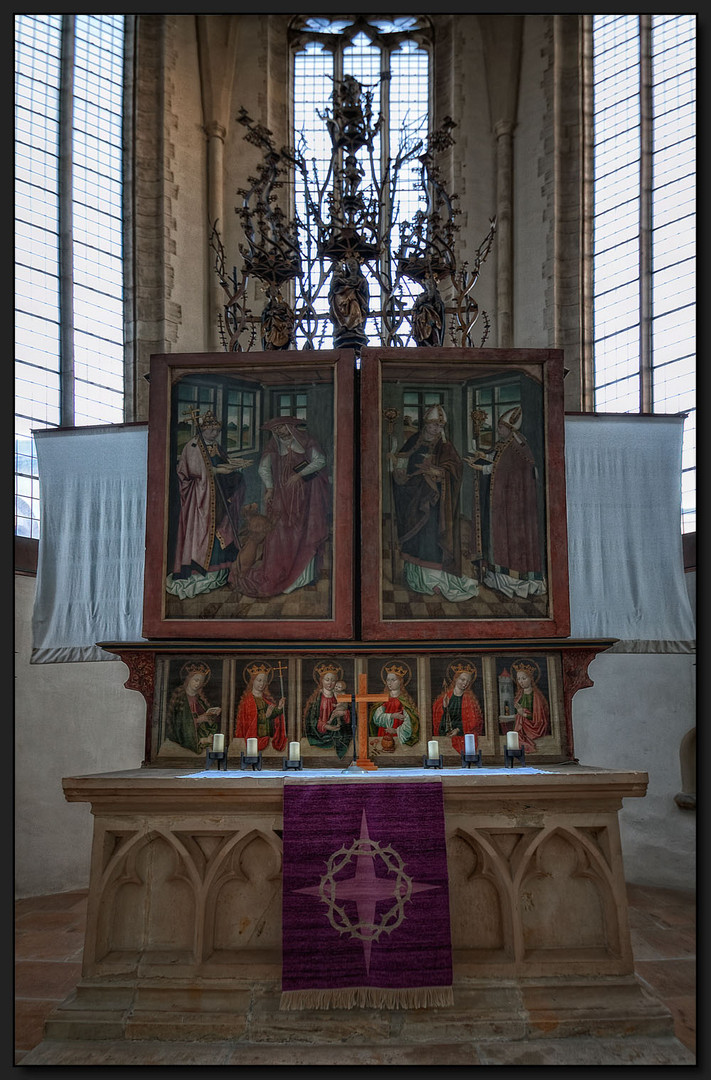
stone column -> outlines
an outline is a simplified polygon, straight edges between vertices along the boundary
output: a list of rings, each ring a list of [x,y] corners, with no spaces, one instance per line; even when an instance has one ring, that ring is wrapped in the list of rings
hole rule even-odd
[[[513,346],[513,134],[514,124],[512,120],[500,120],[493,126],[496,139],[496,209],[498,254],[497,265],[497,310],[499,347],[508,348]]]

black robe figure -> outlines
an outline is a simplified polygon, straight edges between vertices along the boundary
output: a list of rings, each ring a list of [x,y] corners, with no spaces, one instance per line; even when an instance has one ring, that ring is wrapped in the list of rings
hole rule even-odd
[[[418,296],[414,302],[412,314],[412,334],[418,347],[428,346],[439,347],[443,344],[445,329],[445,306],[435,282],[432,278],[428,278],[425,283],[425,291]]]

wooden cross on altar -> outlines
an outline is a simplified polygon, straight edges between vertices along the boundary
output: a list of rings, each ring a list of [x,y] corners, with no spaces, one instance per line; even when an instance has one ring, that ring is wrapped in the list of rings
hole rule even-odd
[[[336,696],[339,703],[349,703],[354,700],[357,704],[357,750],[358,756],[356,762],[357,766],[366,769],[374,770],[378,768],[368,757],[368,713],[367,704],[373,702],[381,702],[388,699],[388,691],[372,694],[367,693],[367,674],[361,672],[358,683],[358,693],[354,695],[340,694]]]

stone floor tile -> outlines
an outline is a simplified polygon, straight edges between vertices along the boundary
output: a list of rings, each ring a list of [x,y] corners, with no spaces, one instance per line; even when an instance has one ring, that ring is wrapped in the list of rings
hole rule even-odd
[[[16,918],[29,912],[52,912],[78,910],[86,909],[88,898],[88,890],[80,890],[71,892],[19,899],[15,903],[15,912]]]
[[[645,952],[653,951],[657,956],[643,956],[637,952],[633,943],[633,951],[635,958],[644,959],[679,959],[683,958],[694,959],[696,954],[696,936],[693,929],[686,927],[663,929],[655,926],[642,929],[638,928],[631,932],[638,946]]]
[[[15,963],[15,999],[53,999],[60,1002],[74,989],[81,977],[81,962],[27,960]]]
[[[45,1020],[49,1013],[58,1003],[54,1000],[20,1000],[16,999],[14,1005],[14,1045],[17,1050],[29,1051],[42,1040]]]
[[[72,929],[60,931],[49,929],[27,930],[18,927],[15,936],[15,955],[18,960],[48,960],[76,962],[81,960],[84,944],[84,931],[82,925]]]
[[[696,989],[696,963],[694,959],[683,958],[654,961],[639,961],[636,965],[636,972],[641,981],[648,986],[655,996],[660,997],[665,1001],[669,998],[695,995]]]

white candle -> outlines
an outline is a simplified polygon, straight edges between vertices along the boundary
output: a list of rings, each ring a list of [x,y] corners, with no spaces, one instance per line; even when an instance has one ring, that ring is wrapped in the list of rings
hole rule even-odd
[[[428,742],[428,759],[430,760],[439,759],[439,750],[438,743],[435,739]]]
[[[464,738],[465,740],[465,755],[472,755],[476,753],[476,739],[474,734],[465,734]]]
[[[258,757],[258,740],[255,738],[248,738],[247,740],[246,757]]]
[[[289,742],[289,761],[296,761],[300,760],[300,743],[296,741]]]
[[[506,745],[508,749],[513,750],[519,750],[519,737],[517,731],[508,731],[506,738]]]
[[[213,752],[220,752],[224,751],[225,735],[221,733],[213,734],[212,747]]]

